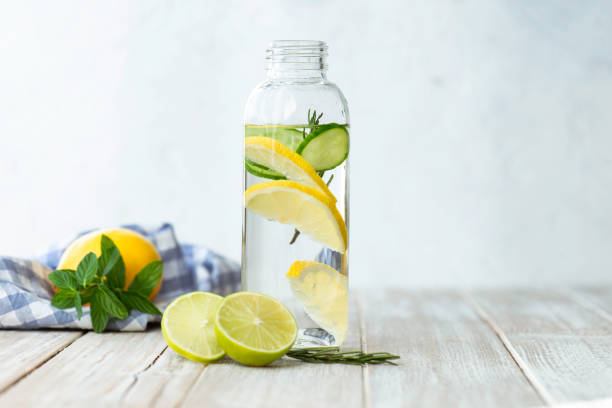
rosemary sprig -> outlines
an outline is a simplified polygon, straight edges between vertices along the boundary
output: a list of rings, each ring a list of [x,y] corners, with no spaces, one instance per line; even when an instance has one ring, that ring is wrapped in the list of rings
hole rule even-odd
[[[296,229],[294,229],[294,234],[289,244],[292,245],[296,240],[300,234],[300,231]],[[334,177],[334,174],[332,174],[326,184],[329,188],[329,186]],[[320,172],[320,176],[322,176],[324,172]]]
[[[294,233],[289,243],[290,245],[294,244],[300,234],[300,231],[296,229],[294,229]]]
[[[392,361],[400,358],[400,356],[394,355],[386,352],[366,353],[359,351],[340,351],[340,347],[310,347],[312,348],[293,349],[289,350],[286,355],[292,358],[311,363],[330,364],[334,363],[359,365],[374,364],[385,364],[398,365]]]
[[[308,124],[307,128],[313,128],[319,125],[320,120],[323,115],[323,113],[321,113],[317,116],[316,110],[313,110],[313,112],[311,116],[311,111],[309,108],[307,114]],[[306,128],[303,128],[302,134],[304,139],[306,138]],[[312,129],[309,130],[312,131]]]
[[[308,127],[312,133],[315,127],[319,125],[321,117],[323,116],[323,113],[317,114],[316,110],[313,110],[311,115],[311,111],[309,108],[307,114],[308,123]],[[300,230],[294,229],[294,233],[289,243],[290,245],[294,244],[300,234]],[[306,128],[303,128],[302,135],[304,140],[306,137]],[[333,178],[333,174],[330,179],[327,183],[328,187]],[[319,176],[323,177],[324,172],[318,172]]]

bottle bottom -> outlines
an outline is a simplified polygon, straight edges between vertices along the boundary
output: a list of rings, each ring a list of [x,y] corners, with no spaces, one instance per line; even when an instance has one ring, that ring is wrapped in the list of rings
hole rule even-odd
[[[339,345],[333,335],[329,333],[325,330],[321,328],[308,328],[304,329],[299,329],[298,333],[298,337],[292,348],[294,349],[314,347],[326,347],[339,346]]]

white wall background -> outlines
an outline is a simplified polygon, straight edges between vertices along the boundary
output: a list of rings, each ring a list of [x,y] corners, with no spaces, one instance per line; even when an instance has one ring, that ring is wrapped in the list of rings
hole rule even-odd
[[[349,101],[352,121],[351,278],[355,285],[459,286],[537,285],[612,282],[612,4],[605,1],[339,1],[75,1],[7,1],[0,3],[0,254],[27,256],[81,229],[125,223],[174,222],[180,239],[205,245],[238,259],[240,253],[242,110],[248,93],[263,77],[263,51],[271,39],[324,39],[330,44],[329,77],[340,85]]]

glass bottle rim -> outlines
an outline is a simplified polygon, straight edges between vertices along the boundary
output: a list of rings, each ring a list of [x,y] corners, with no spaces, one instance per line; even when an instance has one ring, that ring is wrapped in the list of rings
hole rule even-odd
[[[271,42],[266,50],[266,56],[265,56],[268,72],[289,71],[299,71],[303,70],[325,72],[327,68],[328,45],[323,41],[315,40],[277,40]]]
[[[280,55],[305,55],[310,54],[314,56],[327,56],[328,47],[326,42],[318,40],[274,40],[269,45],[266,51],[267,56]]]

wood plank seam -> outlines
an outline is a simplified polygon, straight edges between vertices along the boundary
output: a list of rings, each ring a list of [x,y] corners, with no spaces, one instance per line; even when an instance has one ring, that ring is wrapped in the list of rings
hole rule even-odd
[[[361,350],[366,353],[368,352],[367,345],[367,341],[365,321],[363,310],[362,299],[359,293],[356,297],[356,306],[359,324],[360,338],[360,342]],[[371,400],[369,373],[368,365],[364,365],[366,366],[362,366],[362,404],[364,408],[371,408],[372,405]]]
[[[161,355],[165,353],[168,348],[166,345],[154,358],[147,366],[133,374],[133,380],[131,384],[126,387],[119,399],[120,402],[125,400],[125,399],[129,393],[134,387],[138,381],[140,375],[141,375],[152,367],[157,361],[161,356]],[[161,388],[158,392],[161,392]]]
[[[200,373],[194,380],[190,386],[185,392],[183,396],[177,403],[174,407],[179,407],[183,405],[188,396],[191,394],[192,390],[194,387],[205,373],[207,371],[211,364],[204,364],[203,363],[204,367]]]
[[[570,298],[576,303],[582,307],[597,315],[607,321],[612,322],[612,315],[604,309],[595,303],[586,299],[584,296],[576,294],[574,291],[564,291],[563,293]]]
[[[0,390],[0,394],[2,394],[9,389],[17,384],[25,378],[48,362],[74,343],[78,339],[82,337],[86,332],[81,332],[79,336],[75,337],[72,341],[56,351],[43,360],[38,364],[27,371],[10,383],[1,389]]]
[[[465,291],[458,291],[459,294],[476,313],[482,321],[483,321],[492,329],[504,346],[527,380],[544,403],[549,406],[554,406],[556,401],[537,378],[529,366],[519,354],[503,331],[493,320],[489,315],[478,303],[472,295]]]

